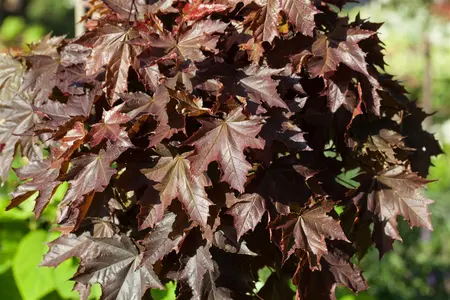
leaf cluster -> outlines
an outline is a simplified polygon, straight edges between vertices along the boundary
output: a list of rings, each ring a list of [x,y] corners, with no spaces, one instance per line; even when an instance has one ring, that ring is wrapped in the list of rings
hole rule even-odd
[[[221,1],[143,1],[106,0],[94,1],[88,16],[88,31],[75,39],[48,36],[18,57],[1,56],[0,175],[4,181],[18,152],[29,159],[28,165],[15,170],[21,181],[8,208],[15,207],[37,193],[34,212],[39,218],[59,185],[68,182],[69,188],[59,206],[57,225],[63,236],[50,243],[51,249],[42,262],[42,266],[56,266],[72,256],[82,260],[73,279],[82,299],[86,299],[92,284],[101,283],[103,299],[141,299],[149,288],[162,288],[168,280],[178,280],[177,294],[182,299],[269,299],[278,295],[283,299],[292,297],[290,288],[282,278],[289,276],[297,288],[296,299],[334,299],[335,286],[343,285],[356,292],[368,288],[362,273],[351,261],[353,256],[362,257],[373,243],[381,256],[392,248],[393,241],[401,239],[397,227],[397,217],[401,216],[412,225],[432,229],[427,207],[432,201],[420,195],[419,190],[428,183],[426,179],[431,156],[442,152],[433,136],[422,129],[421,122],[428,116],[408,98],[402,85],[384,72],[383,47],[376,31],[382,26],[357,17],[354,21],[338,16],[338,9],[350,1],[269,0]],[[274,271],[264,287],[255,293],[258,270],[266,265]],[[344,175],[357,169],[359,173],[347,184]]]

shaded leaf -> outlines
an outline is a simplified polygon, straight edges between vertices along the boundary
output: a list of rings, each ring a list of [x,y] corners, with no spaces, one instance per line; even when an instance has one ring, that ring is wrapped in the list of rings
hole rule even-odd
[[[254,193],[252,194],[243,194],[239,199],[234,199],[234,203],[227,212],[229,214],[233,216],[234,220],[234,224],[237,234],[238,241],[247,231],[252,230],[256,227],[261,220],[266,210],[265,201],[259,194]]]
[[[290,214],[287,220],[283,225],[279,226],[282,230],[282,239],[281,248],[285,262],[296,249],[301,249],[316,257],[310,256],[310,264],[313,269],[314,262],[327,253],[329,252],[324,238],[348,241],[338,221],[335,220],[330,216],[326,214],[334,208],[334,203],[327,202],[308,209],[303,212],[298,216]]]
[[[420,190],[424,185],[430,182],[430,181],[404,169],[402,166],[396,166],[381,172],[375,177],[368,195],[367,202],[368,209],[379,216],[381,220],[395,220],[399,214],[409,221],[410,226],[417,226],[426,228],[432,230],[430,215],[426,206],[434,202],[421,195]]]

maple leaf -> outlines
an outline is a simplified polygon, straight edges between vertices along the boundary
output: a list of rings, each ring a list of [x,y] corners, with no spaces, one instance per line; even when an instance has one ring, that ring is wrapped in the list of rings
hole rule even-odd
[[[164,205],[164,209],[168,207],[174,198],[178,198],[183,205],[188,214],[191,219],[206,228],[209,214],[209,206],[213,204],[208,198],[204,188],[205,186],[210,185],[206,176],[202,174],[195,176],[191,175],[190,166],[190,162],[186,158],[192,153],[188,152],[174,157],[161,157],[155,167],[150,169],[142,169],[141,172],[149,179],[160,183],[154,187],[160,192],[161,201]]]
[[[73,179],[69,181],[70,187],[60,205],[65,205],[71,203],[78,203],[82,200],[84,196],[94,191],[97,192],[102,192],[109,183],[110,179],[117,171],[109,166],[125,149],[121,148],[120,145],[112,145],[105,150],[101,149],[98,155],[90,154],[75,158],[71,161],[73,165],[70,172],[76,173]]]
[[[37,42],[32,42],[29,46],[30,52],[35,55],[42,55],[54,57],[58,57],[58,47],[62,45],[61,44],[65,38],[67,36],[53,36],[52,37],[50,33],[48,34],[47,34],[43,37]]]
[[[81,261],[79,270],[72,279],[86,286],[95,283],[100,283],[102,290],[102,299],[124,299],[137,300],[141,299],[147,289],[152,288],[164,289],[164,288],[156,274],[154,272],[152,266],[148,263],[141,265],[142,256],[138,251],[132,241],[124,235],[111,238],[94,238],[84,235],[77,237],[73,235],[61,237],[49,244],[50,250],[45,256],[41,266],[57,266],[70,257],[79,257]]]
[[[396,239],[401,242],[403,241],[398,230],[397,225],[397,219],[382,220],[376,219],[374,223],[374,228],[372,237],[379,252],[379,258],[381,259],[384,254],[392,250],[393,250],[393,244]]]
[[[263,102],[267,103],[271,107],[279,107],[283,108],[288,109],[286,103],[282,100],[277,91],[279,80],[273,80],[271,76],[279,74],[281,70],[276,70],[268,68],[262,68],[252,65],[244,70],[247,76],[243,78],[239,81],[247,92],[250,99],[254,102],[260,104]]]
[[[311,267],[314,267],[314,261],[319,261],[321,256],[328,252],[325,238],[348,241],[338,222],[326,214],[333,209],[334,204],[330,202],[324,202],[304,211],[299,216],[292,214],[287,217],[287,221],[281,226],[283,238],[281,244],[281,249],[283,253],[283,259],[285,262],[296,249],[302,249],[318,258],[314,259],[308,254]]]
[[[193,295],[191,299],[199,300],[204,298],[209,299],[214,299],[231,300],[230,291],[222,287],[217,287],[215,282],[219,275],[217,263],[213,260],[208,247],[201,246],[197,249],[196,254],[187,261],[185,267],[177,277],[176,279],[187,282],[191,289]]]
[[[16,93],[17,93],[22,82],[22,77],[24,72],[24,68],[20,62],[10,56],[5,54],[1,54],[0,57],[0,103],[12,100]]]
[[[345,286],[355,292],[367,290],[368,286],[360,270],[350,262],[349,255],[335,247],[330,247],[330,251],[324,255],[320,262],[321,264],[321,270],[311,270],[307,264],[300,262],[293,278],[293,282],[297,287],[297,299],[307,300],[322,299],[327,299],[336,300],[335,291],[336,286],[341,285]]]
[[[195,177],[206,171],[209,163],[213,161],[218,161],[224,173],[221,180],[227,182],[238,191],[243,192],[248,171],[251,169],[251,165],[247,161],[243,152],[245,148],[263,149],[264,145],[264,140],[255,137],[261,129],[263,118],[255,116],[248,118],[242,113],[242,108],[238,107],[229,113],[224,120],[218,119],[198,119],[202,126],[196,134],[190,139],[186,141],[186,144],[195,145],[196,152],[188,158],[191,162],[191,171]]]
[[[65,46],[62,51],[60,55],[60,61],[62,66],[67,67],[72,67],[78,65],[84,65],[91,52],[91,49],[90,49],[78,44],[70,44],[66,46]]]
[[[165,86],[171,89],[172,90],[176,90],[179,88],[188,92],[192,93],[193,91],[193,84],[192,80],[195,78],[197,69],[195,65],[196,64],[190,63],[189,65],[180,67],[180,69],[175,75],[175,76],[168,78],[164,81]]]
[[[103,2],[113,11],[125,19],[132,17],[131,20],[138,19],[143,19],[145,15],[161,12],[164,13],[177,12],[177,10],[172,7],[174,0],[154,0],[150,1],[142,0],[137,0],[133,2],[129,0],[104,0]],[[148,4],[149,1],[152,4]]]
[[[327,79],[328,91],[327,98],[328,102],[328,106],[329,106],[332,113],[335,113],[341,106],[347,102],[347,94],[349,85],[351,80],[350,76],[348,76],[348,72],[340,71],[340,68],[331,78]]]
[[[306,141],[304,132],[297,126],[290,121],[288,116],[279,110],[276,110],[266,121],[259,135],[266,141],[263,151],[257,151],[257,158],[263,161],[268,165],[273,160],[272,154],[271,156],[272,151],[266,151],[269,149],[273,150],[274,142],[279,141],[286,145],[288,147],[307,151],[311,150]]]
[[[48,204],[52,196],[61,182],[57,180],[59,173],[59,165],[53,166],[50,158],[42,161],[32,161],[26,166],[15,171],[21,181],[28,180],[23,184],[19,185],[15,191],[11,194],[13,198],[7,208],[7,210],[14,208],[27,199],[38,190],[39,194],[35,201],[35,205],[34,210],[36,218],[39,218],[42,212]]]
[[[378,134],[369,136],[367,141],[364,145],[366,148],[372,151],[377,151],[381,153],[385,156],[387,162],[393,163],[397,163],[399,161],[396,157],[395,149],[400,149],[409,150],[405,146],[403,140],[405,138],[398,133],[394,131],[385,129],[381,129]]]
[[[38,121],[38,117],[35,113],[31,103],[33,99],[30,99],[28,94],[18,94],[10,101],[0,102],[0,179],[4,182],[6,181],[11,165],[15,151],[16,146],[19,142],[24,146],[26,138],[19,136],[26,132],[34,126]]]
[[[177,38],[166,32],[158,36],[150,36],[149,39],[150,45],[154,48],[163,48],[166,56],[170,56],[172,53],[176,53],[182,60],[200,61],[205,59],[205,57],[200,49],[203,48],[210,50],[215,50],[219,36],[212,34],[217,33],[223,33],[226,28],[229,25],[218,20],[213,21],[211,20],[205,20],[193,24],[187,31],[183,33]]]
[[[234,203],[226,213],[233,216],[234,220],[234,225],[236,229],[238,241],[247,231],[252,230],[256,227],[261,220],[266,210],[265,200],[258,194],[254,193],[252,194],[245,194],[240,197],[233,200]]]
[[[245,50],[247,52],[249,59],[253,64],[258,65],[264,53],[264,49],[261,42],[255,42],[255,38],[253,38],[243,44],[240,44],[239,47],[241,50]]]
[[[141,81],[145,84],[148,89],[152,91],[156,91],[160,83],[161,75],[159,68],[157,64],[150,64],[139,69],[139,73]]]
[[[81,146],[87,133],[84,127],[84,124],[80,122],[76,122],[73,126],[73,128],[67,132],[65,136],[58,141],[59,143],[51,148],[51,156],[53,161],[57,161],[61,159],[66,159],[76,150]]]
[[[239,242],[236,234],[236,230],[231,226],[225,226],[215,232],[213,238],[213,244],[217,247],[225,251],[230,253],[234,253],[244,255],[257,256],[257,254],[251,251],[247,246],[246,241]]]
[[[155,225],[163,219],[167,207],[165,203],[161,201],[160,195],[153,185],[149,185],[140,199],[138,203],[141,207],[138,215],[139,229],[141,230],[154,227]]]
[[[416,106],[417,104],[413,102],[410,114],[405,118],[404,123],[405,126],[402,126],[402,135],[405,136],[404,142],[407,147],[416,149],[417,150],[410,154],[411,163],[411,167],[413,171],[418,173],[420,176],[425,177],[428,175],[431,162],[431,157],[444,153],[438,141],[433,134],[426,131],[422,128],[422,123],[429,115],[420,108]]]
[[[122,106],[116,106],[108,111],[104,110],[103,113],[102,122],[93,125],[90,131],[88,136],[91,140],[91,146],[94,147],[98,145],[105,138],[112,142],[116,142],[120,135],[124,131],[120,125],[127,122],[132,119],[126,114],[120,112]]]
[[[180,236],[174,239],[169,238],[169,234],[171,234],[173,225],[175,222],[176,215],[172,213],[167,213],[164,217],[145,239],[144,239],[142,243],[145,248],[142,259],[141,264],[148,264],[152,265],[176,248],[182,237]]]
[[[321,12],[308,0],[282,0],[281,3],[283,12],[285,12],[289,20],[289,22],[293,24],[295,30],[307,36],[313,36],[313,31],[315,27],[314,15]]]
[[[255,2],[262,7],[255,20],[254,28],[254,36],[257,41],[265,41],[272,43],[273,39],[279,35],[279,15],[282,10],[285,13],[290,23],[293,24],[295,30],[302,33],[304,35],[313,36],[313,29],[315,28],[314,15],[321,12],[308,0],[268,0],[256,1]]]
[[[169,117],[167,108],[166,108],[170,100],[169,94],[165,88],[160,86],[152,97],[147,94],[140,92],[135,93],[121,94],[121,98],[125,102],[121,110],[122,112],[127,114],[132,119],[137,119],[142,116],[152,115],[158,123],[154,133],[149,139],[150,141],[148,148],[152,147],[161,141],[172,132],[169,123]]]
[[[177,101],[178,103],[176,107],[177,111],[183,114],[187,114],[189,116],[199,116],[203,114],[207,113],[211,114],[211,110],[203,107],[203,103],[202,99],[191,95],[183,91],[178,90],[174,90],[168,89],[169,93],[171,97]]]
[[[71,122],[74,119],[86,119],[90,115],[97,91],[95,90],[88,90],[84,93],[79,95],[70,95],[67,103],[63,103],[56,101],[48,101],[43,105],[34,108],[35,112],[42,118],[42,123],[37,125],[37,129],[41,128],[50,129],[55,129],[66,124]]]
[[[198,20],[203,18],[214,13],[222,12],[228,9],[230,7],[225,4],[215,4],[217,3],[209,4],[205,4],[200,1],[193,1],[193,3],[188,3],[183,7],[182,14],[183,12],[182,18],[187,21],[194,20]]]
[[[359,42],[375,34],[375,32],[356,28],[345,28],[342,20],[341,22],[334,31],[327,35],[321,34],[313,44],[312,47],[312,53],[315,57],[308,62],[308,70],[314,77],[318,76],[322,76],[327,73],[335,71],[341,62],[350,68],[370,78],[372,78],[367,69],[365,58],[365,54],[358,45]]]
[[[416,226],[423,227],[432,230],[430,215],[428,211],[427,206],[433,202],[420,194],[420,188],[431,181],[423,178],[414,173],[407,171],[403,166],[395,166],[379,173],[374,179],[367,196],[367,206],[368,210],[379,215],[381,220],[388,220],[395,219],[399,215],[403,216],[409,223],[411,227]]]
[[[98,73],[106,65],[106,73],[107,93],[111,105],[119,98],[119,94],[128,90],[128,73],[129,69],[133,64],[133,59],[140,54],[141,50],[140,46],[129,43],[130,40],[139,37],[139,32],[133,29],[128,29],[124,26],[110,24],[106,24],[96,29],[87,33],[75,42],[86,47],[92,48],[91,54],[88,58],[86,64],[86,75],[92,75]]]
[[[280,1],[276,0],[265,0],[260,3],[262,7],[257,16],[255,22],[254,36],[256,41],[266,41],[271,43],[275,37],[279,36],[278,29],[278,20],[281,9]]]

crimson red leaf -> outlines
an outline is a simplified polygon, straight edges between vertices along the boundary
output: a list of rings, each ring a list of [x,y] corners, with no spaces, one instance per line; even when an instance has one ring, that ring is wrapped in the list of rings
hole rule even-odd
[[[84,124],[80,122],[76,122],[71,130],[68,131],[64,137],[60,140],[58,144],[52,147],[51,152],[53,161],[57,161],[61,159],[66,159],[71,156],[72,153],[78,149],[83,142],[86,135],[86,131],[84,127]]]
[[[81,260],[81,267],[72,279],[86,286],[95,283],[100,283],[102,287],[102,299],[121,299],[140,300],[148,288],[164,288],[156,274],[154,272],[150,264],[139,265],[142,257],[130,239],[125,236],[115,236],[112,238],[92,238],[88,236],[83,236],[77,237],[73,235],[61,237],[49,244],[50,250],[46,255],[41,266],[56,266],[71,257],[79,257]]]
[[[38,118],[33,109],[32,104],[32,99],[28,99],[28,95],[16,95],[11,101],[0,102],[0,145],[3,145],[0,154],[0,179],[4,182],[6,181],[11,165],[15,151],[16,145],[22,141],[23,146],[28,137],[26,136],[21,137],[20,134],[23,134],[33,127],[38,120]]]
[[[195,1],[191,4],[192,3],[187,3],[183,8],[183,19],[186,20],[198,20],[203,18],[213,13],[222,12],[228,9],[228,5],[222,4],[204,4],[199,1]]]
[[[207,228],[207,221],[209,214],[209,206],[213,204],[209,199],[203,187],[210,185],[206,176],[202,174],[195,176],[191,175],[190,166],[190,162],[186,158],[191,154],[189,152],[173,157],[161,157],[155,167],[150,169],[142,169],[141,171],[149,179],[160,183],[154,187],[160,192],[161,201],[165,210],[174,198],[178,198],[182,203],[190,218],[202,226]]]
[[[340,24],[335,30],[328,35],[320,35],[312,46],[312,53],[314,57],[308,64],[308,68],[310,72],[314,77],[318,76],[322,76],[327,73],[335,71],[339,64],[343,63],[352,69],[363,74],[369,78],[372,78],[367,69],[367,65],[365,59],[365,54],[358,45],[359,42],[372,36],[376,32],[355,28],[346,28],[344,24]]]
[[[420,194],[420,189],[431,180],[427,180],[413,173],[406,170],[402,166],[397,166],[381,172],[376,176],[369,192],[367,205],[369,210],[377,214],[383,220],[388,220],[395,219],[399,215],[403,216],[409,222],[410,226],[417,226],[426,228],[432,230],[430,215],[427,206],[433,202]]]
[[[175,221],[176,215],[172,213],[169,213],[162,219],[151,233],[144,239],[143,244],[145,248],[141,264],[145,264],[148,263],[152,265],[176,248],[181,238],[180,236],[174,240],[169,238],[169,234],[173,231],[172,227]]]
[[[113,142],[115,142],[119,139],[121,134],[125,133],[126,134],[120,125],[127,122],[131,119],[128,115],[120,112],[122,106],[117,106],[109,111],[104,111],[103,114],[102,122],[93,125],[88,137],[91,138],[91,146],[95,147],[105,138]]]
[[[278,27],[277,29],[278,23],[279,14],[281,10],[280,1],[276,0],[265,0],[261,2],[262,7],[258,14],[258,16],[255,21],[257,26],[254,31],[254,36],[257,41],[266,41],[271,43],[275,37],[279,36]]]
[[[265,102],[271,107],[275,106],[276,107],[286,108],[287,110],[287,105],[285,103],[280,97],[277,91],[277,88],[279,81],[271,79],[271,76],[278,74],[281,70],[275,70],[267,68],[260,68],[252,65],[244,71],[248,76],[241,79],[240,78],[240,82],[244,87],[248,93],[250,99],[257,103]]]
[[[234,203],[227,212],[229,214],[233,216],[234,220],[234,225],[236,229],[238,241],[247,231],[252,230],[256,227],[261,220],[266,210],[265,204],[265,200],[258,194],[254,193],[255,194],[245,194],[239,198],[234,200]]]
[[[106,65],[106,77],[109,78],[107,86],[107,94],[112,105],[119,97],[119,94],[128,90],[127,84],[128,76],[128,72],[133,63],[133,59],[141,52],[141,47],[129,43],[129,41],[139,36],[138,32],[134,30],[129,30],[124,26],[107,24],[89,33],[76,41],[83,46],[92,48],[92,52],[87,61],[86,68],[86,72],[88,76],[98,73]]]
[[[33,161],[28,165],[18,170],[17,174],[21,181],[30,180],[19,186],[12,194],[13,198],[7,208],[7,210],[11,209],[30,197],[34,192],[39,191],[34,210],[36,218],[39,218],[42,212],[48,204],[57,187],[61,182],[57,180],[59,173],[59,165],[53,166],[51,160],[47,160],[41,161]]]
[[[313,36],[313,29],[315,28],[314,15],[321,12],[317,9],[316,9],[312,3],[308,0],[282,0],[282,9],[287,15],[289,20],[293,25],[296,31],[300,32],[304,35]]]
[[[314,267],[315,260],[319,261],[321,256],[328,253],[327,246],[324,238],[348,241],[338,222],[326,214],[333,209],[334,204],[327,201],[326,203],[317,205],[315,207],[306,210],[298,216],[291,214],[285,224],[281,225],[283,236],[281,247],[284,257],[285,262],[296,249],[302,249],[318,258],[314,259],[310,257],[311,267]]]
[[[242,112],[242,108],[237,108],[228,114],[224,120],[216,119],[200,120],[202,127],[195,135],[192,139],[186,142],[195,146],[196,152],[188,158],[192,162],[191,170],[194,175],[199,175],[206,170],[210,162],[217,160],[221,166],[223,173],[222,180],[229,183],[232,187],[243,193],[247,174],[251,167],[245,158],[243,151],[247,147],[251,148],[262,149],[264,146],[264,140],[255,137],[259,132],[262,126],[263,118],[253,116],[248,119]]]
[[[215,282],[219,275],[217,263],[213,260],[208,247],[199,247],[196,252],[196,254],[187,261],[185,267],[177,278],[182,281],[186,281],[192,290],[193,297],[191,299],[199,300],[204,298],[209,299],[231,300],[229,291],[225,288],[217,287]]]
[[[153,135],[149,138],[150,142],[148,147],[152,147],[154,146],[172,133],[179,130],[176,128],[172,130],[169,125],[169,119],[167,106],[170,99],[167,90],[163,87],[159,86],[152,98],[144,93],[135,93],[121,94],[121,98],[125,101],[124,105],[121,110],[123,112],[127,114],[130,118],[135,119],[144,116],[152,115],[158,123]]]
[[[368,286],[360,270],[349,261],[349,255],[342,251],[333,247],[321,260],[321,270],[311,270],[305,262],[300,262],[292,282],[297,286],[297,293],[296,298],[304,300],[327,299],[336,300],[335,292],[336,286],[340,285],[345,286],[355,292],[366,290]]]
[[[175,38],[167,32],[164,33],[158,36],[150,36],[150,44],[155,48],[161,48],[165,50],[166,56],[168,56],[175,52],[182,60],[202,61],[205,57],[200,49],[202,48],[210,50],[215,50],[219,36],[213,34],[216,33],[223,33],[228,25],[218,20],[213,21],[211,20],[205,20],[196,23],[189,29],[177,38]]]
[[[106,151],[101,149],[98,155],[91,154],[79,157],[72,160],[72,169],[78,171],[72,180],[69,181],[70,187],[65,196],[61,204],[78,203],[82,200],[84,196],[94,191],[99,192],[103,191],[109,183],[110,179],[117,171],[110,166],[113,161],[118,158],[120,154],[125,150],[119,146],[122,145],[112,145]]]

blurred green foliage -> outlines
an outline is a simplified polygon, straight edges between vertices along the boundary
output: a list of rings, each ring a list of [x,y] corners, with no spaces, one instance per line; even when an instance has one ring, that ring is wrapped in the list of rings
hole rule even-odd
[[[48,32],[52,32],[56,35],[66,35],[70,37],[74,35],[74,23],[73,0],[30,0],[26,1],[26,5],[24,9],[24,14],[20,15],[8,15],[0,10],[0,50],[4,50],[8,47],[23,47],[38,40]]]

